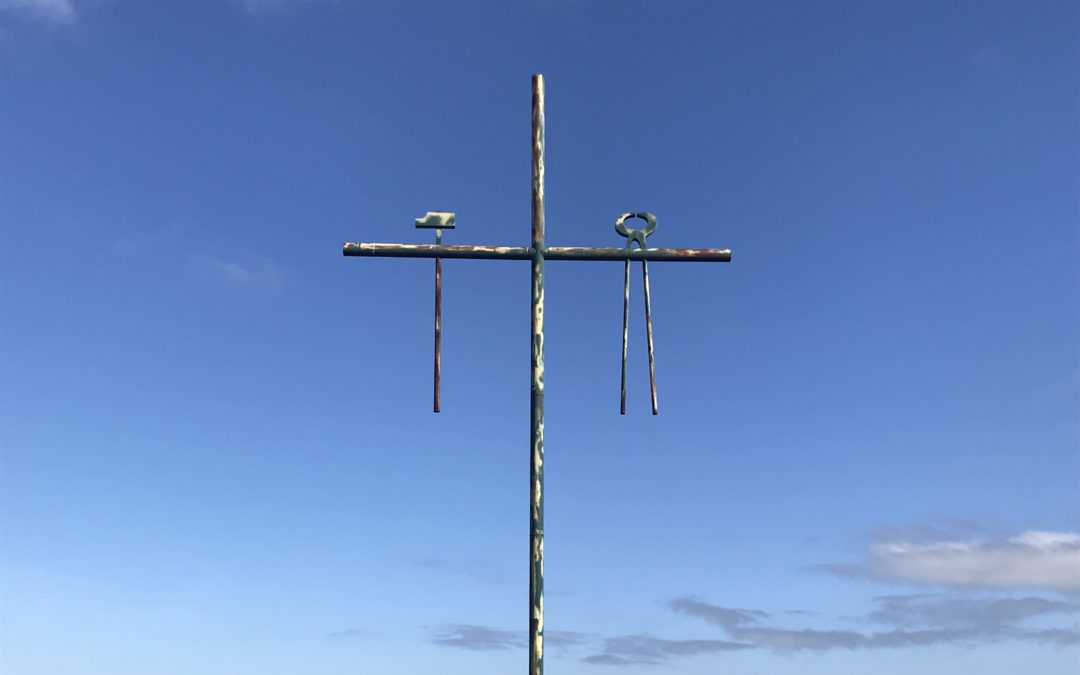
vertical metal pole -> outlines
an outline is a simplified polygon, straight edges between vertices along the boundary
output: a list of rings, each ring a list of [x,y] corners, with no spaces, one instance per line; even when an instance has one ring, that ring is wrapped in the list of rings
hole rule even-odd
[[[435,311],[434,334],[434,395],[433,410],[436,414],[440,412],[441,355],[441,295],[442,259],[438,256],[435,260]],[[441,245],[441,229],[436,229],[436,245]]]
[[[545,142],[544,119],[544,82],[541,73],[532,78],[532,189],[531,202],[532,256],[531,380],[530,393],[531,411],[530,418],[531,478],[530,501],[530,584],[529,675],[543,675],[543,642],[544,620],[543,595],[543,549],[544,543],[543,520],[544,402],[544,260],[545,234],[544,193],[544,156]]]
[[[626,408],[626,385],[627,363],[628,321],[628,309],[630,277],[630,260],[624,261],[624,292],[622,346],[621,378],[620,397],[620,414],[625,416]]]
[[[648,273],[648,264],[646,260],[642,260],[643,268],[643,281],[646,325],[647,329],[648,357],[651,397],[652,414],[657,416],[658,412],[657,394],[655,378],[653,336],[651,318],[651,308],[650,293]]]

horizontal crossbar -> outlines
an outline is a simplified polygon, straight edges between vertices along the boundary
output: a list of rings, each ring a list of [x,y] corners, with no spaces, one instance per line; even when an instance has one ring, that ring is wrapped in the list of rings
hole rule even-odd
[[[354,243],[348,242],[343,245],[344,256],[379,257],[485,259],[520,260],[531,260],[534,254],[533,247],[478,246],[460,245],[421,245],[374,243]],[[641,249],[580,247],[544,247],[543,254],[545,260],[617,261],[628,260],[704,262],[731,262],[731,249],[648,248]]]

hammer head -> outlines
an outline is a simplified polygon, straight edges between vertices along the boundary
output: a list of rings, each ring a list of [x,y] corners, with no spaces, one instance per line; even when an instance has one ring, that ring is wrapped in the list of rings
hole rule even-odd
[[[428,228],[451,229],[455,228],[456,220],[456,214],[453,212],[427,212],[424,217],[415,219],[415,226],[418,228]]]

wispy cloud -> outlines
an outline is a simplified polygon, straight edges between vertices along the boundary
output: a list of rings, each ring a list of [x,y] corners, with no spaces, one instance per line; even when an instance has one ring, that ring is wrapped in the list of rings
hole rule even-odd
[[[348,629],[327,634],[327,637],[334,639],[350,639],[364,637],[368,635],[368,631],[352,628],[354,629]]]
[[[575,631],[555,630],[546,630],[544,634],[545,642],[545,648],[549,647],[553,647],[559,650],[566,650],[591,643],[596,639],[594,635]]]
[[[793,609],[789,610],[785,610],[785,614],[792,616],[811,617],[820,615],[820,612],[802,609]]]
[[[728,608],[699,601],[691,597],[683,597],[671,601],[668,607],[677,612],[687,614],[723,628],[728,631],[769,618],[769,614],[761,610],[734,608]]]
[[[441,646],[478,651],[485,651],[525,647],[527,643],[527,634],[523,631],[510,631],[472,624],[445,624],[435,629],[430,641]],[[544,633],[545,648],[555,650],[559,655],[574,651],[578,648],[596,642],[596,636],[587,633],[563,630],[549,630]]]
[[[275,258],[241,248],[238,252],[229,242],[221,241],[196,243],[194,233],[201,229],[197,222],[186,216],[177,216],[160,225],[142,225],[128,229],[113,240],[112,247],[117,254],[130,261],[152,257],[161,267],[172,268],[196,281],[212,286],[263,292],[277,292],[284,288],[286,280],[285,270]],[[225,250],[231,250],[232,254],[224,254]]]
[[[441,646],[471,650],[486,651],[507,649],[523,647],[526,643],[525,635],[519,632],[495,629],[489,627],[467,624],[449,624],[438,627],[430,641]]]
[[[0,10],[8,11],[27,15],[60,24],[70,24],[76,20],[77,14],[71,0],[0,0]]]
[[[528,646],[528,635],[523,631],[505,631],[487,626],[468,623],[449,623],[437,627],[432,633],[431,642],[435,645],[475,651],[488,651],[502,649],[516,649]],[[583,648],[594,645],[597,639],[595,635],[573,631],[544,631],[543,639],[545,658],[555,658],[572,656]]]
[[[874,543],[894,541],[923,542],[950,540],[964,540],[991,537],[1000,534],[1000,528],[984,519],[979,520],[942,515],[938,515],[928,521],[878,527],[863,535],[862,540]]]
[[[480,583],[496,585],[510,583],[510,579],[505,572],[489,562],[479,560],[451,561],[446,559],[427,556],[415,556],[410,559],[414,564],[425,569],[439,571],[473,580]]]
[[[251,289],[267,291],[276,291],[282,288],[284,281],[283,271],[273,259],[262,257],[248,257],[242,260],[221,258],[200,254],[190,255],[189,261],[192,273],[201,280],[218,283],[237,288]]]
[[[873,544],[866,558],[860,562],[825,565],[824,569],[840,576],[905,581],[926,584],[1007,588],[1046,588],[1065,591],[1080,589],[1080,533],[1029,531],[1012,538],[933,539],[912,537],[899,537]]]
[[[969,629],[996,630],[1012,626],[1019,622],[1038,617],[1080,613],[1080,604],[1032,596],[1001,598],[971,597],[952,594],[913,594],[884,596],[875,599],[876,609],[866,617],[876,623],[903,628],[918,627],[958,628]]]
[[[751,644],[715,639],[686,639],[682,640],[661,638],[645,634],[637,634],[604,639],[603,650],[599,653],[584,657],[583,662],[596,665],[657,665],[665,663],[676,657],[683,657],[709,653],[728,652],[754,648]]]
[[[1031,531],[1010,538],[989,536],[981,525],[954,522],[941,526],[918,525],[877,531],[865,562],[829,566],[829,570],[839,575],[936,584],[951,587],[949,591],[875,597],[871,611],[859,616],[840,619],[860,623],[860,630],[830,624],[821,613],[805,609],[783,610],[773,614],[762,609],[721,606],[687,595],[666,603],[673,612],[697,619],[720,633],[712,637],[673,638],[641,633],[603,637],[574,632],[548,632],[547,643],[568,649],[590,647],[581,662],[594,665],[619,666],[664,665],[679,658],[748,650],[783,653],[912,648],[931,646],[971,647],[1009,642],[1054,646],[1080,645],[1080,596],[1074,592],[1080,585],[1080,533]],[[520,648],[526,645],[526,634],[466,624],[443,625],[432,641],[443,646],[479,650]],[[417,559],[417,563],[430,568],[450,569],[454,566],[440,559]],[[1057,598],[1031,594],[1031,588],[1065,593]]]
[[[783,654],[805,651],[856,650],[930,646],[935,645],[972,646],[1011,641],[1062,646],[1080,643],[1080,634],[1074,628],[1027,628],[1022,622],[1079,614],[1080,604],[1037,597],[1009,598],[974,598],[952,594],[918,594],[903,596],[884,596],[875,599],[875,609],[860,620],[879,629],[864,631],[817,628],[788,628],[775,625],[770,615],[762,610],[724,607],[688,597],[672,600],[668,607],[676,612],[699,619],[723,632],[726,639],[667,639],[644,634],[606,638],[602,650],[583,659],[585,663],[600,665],[659,665],[676,658],[698,654],[757,649]]]
[[[862,650],[942,645],[968,647],[1005,642],[1020,642],[1058,646],[1080,644],[1080,632],[1073,628],[1046,626],[1055,619],[1072,619],[1080,614],[1080,604],[1034,596],[1018,597],[970,597],[959,593],[880,596],[874,599],[874,610],[855,619],[871,628],[863,631],[827,628],[791,628],[780,625],[777,619],[764,610],[726,607],[688,596],[671,600],[667,606],[674,612],[698,619],[723,634],[716,637],[674,639],[643,633],[603,637],[571,631],[546,631],[544,645],[560,656],[572,655],[577,648],[591,647],[581,661],[593,665],[622,666],[661,665],[683,658],[748,650],[760,650],[780,654],[842,650]],[[477,651],[516,649],[527,646],[525,631],[511,631],[470,624],[446,624],[435,629],[430,641],[440,646]],[[817,613],[799,612],[804,619]],[[779,614],[792,616],[788,610]]]
[[[859,620],[881,626],[885,630],[861,631],[806,628],[796,629],[765,625],[769,615],[761,611],[727,608],[686,597],[671,601],[669,605],[674,611],[698,618],[720,628],[730,638],[775,652],[822,651],[837,649],[869,649],[937,645],[942,644],[968,646],[1007,641],[1023,641],[1044,644],[1074,644],[1080,641],[1080,634],[1064,628],[1027,628],[1021,622],[1039,618],[1080,614],[1080,604],[1031,596],[1018,598],[971,597],[955,594],[916,594],[875,597],[875,609]]]

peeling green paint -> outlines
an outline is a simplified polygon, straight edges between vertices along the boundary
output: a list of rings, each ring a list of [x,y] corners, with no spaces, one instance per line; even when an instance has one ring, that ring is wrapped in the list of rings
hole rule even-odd
[[[431,228],[452,229],[456,227],[456,214],[453,212],[436,212],[428,211],[423,218],[415,218],[415,226],[418,228]]]
[[[544,293],[545,227],[544,190],[545,164],[544,84],[542,74],[533,76],[532,117],[532,193],[531,208],[532,254],[531,384],[530,445],[531,449],[530,542],[530,600],[529,675],[543,675],[543,638],[544,624],[543,601],[544,509]]]
[[[343,246],[343,255],[347,257],[382,257],[480,259],[532,260],[535,251],[531,247],[451,245],[430,245],[345,242]],[[712,248],[694,249],[657,248],[628,250],[624,247],[544,247],[544,261],[563,261],[567,260],[598,261],[647,260],[651,262],[731,262],[731,250]]]
[[[667,261],[692,262],[731,262],[731,250],[711,248],[696,249],[680,248],[651,248],[643,250],[639,249],[576,247],[546,247],[545,252],[546,260],[618,261],[625,260],[644,260],[660,262]]]

